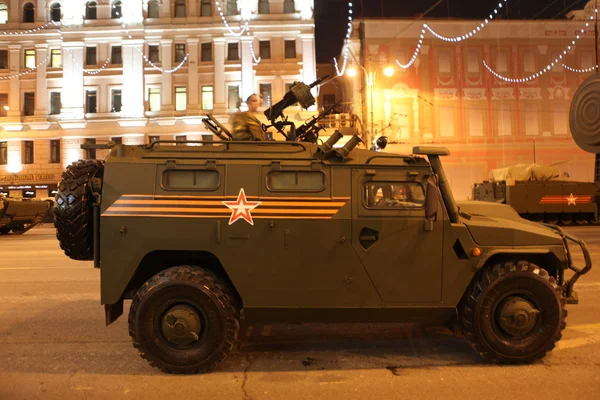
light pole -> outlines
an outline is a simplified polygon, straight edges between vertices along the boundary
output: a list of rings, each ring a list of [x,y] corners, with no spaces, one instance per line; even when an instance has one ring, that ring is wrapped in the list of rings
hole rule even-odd
[[[357,65],[364,71],[365,75],[366,84],[369,89],[370,105],[370,123],[371,129],[369,133],[366,138],[368,142],[367,149],[370,149],[371,143],[371,137],[374,136],[374,106],[373,93],[374,77],[375,73],[373,72],[369,73],[356,58],[352,50],[349,47],[349,51],[356,65]],[[346,73],[351,77],[356,76],[356,70],[353,70],[351,66]]]

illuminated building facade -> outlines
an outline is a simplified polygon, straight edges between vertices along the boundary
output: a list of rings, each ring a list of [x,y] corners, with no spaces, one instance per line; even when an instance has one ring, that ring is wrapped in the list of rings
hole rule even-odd
[[[210,113],[225,123],[251,93],[261,93],[264,108],[283,96],[287,87],[297,80],[311,82],[316,79],[313,8],[315,0],[96,0],[0,0],[0,192],[13,196],[45,197],[51,195],[65,167],[79,158],[104,158],[106,151],[82,151],[79,146],[84,143],[104,143],[110,140],[120,143],[141,144],[157,140],[212,140],[212,136],[201,123],[201,117]]]

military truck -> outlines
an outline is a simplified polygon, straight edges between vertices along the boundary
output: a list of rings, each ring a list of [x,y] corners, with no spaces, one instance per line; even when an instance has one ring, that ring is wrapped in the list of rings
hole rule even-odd
[[[166,373],[196,373],[212,369],[230,353],[240,341],[240,322],[375,322],[454,323],[484,360],[502,363],[527,363],[541,358],[553,349],[565,327],[566,303],[578,303],[574,285],[592,266],[586,244],[557,227],[526,221],[507,205],[479,202],[455,202],[440,159],[450,153],[444,148],[416,146],[410,156],[355,148],[362,140],[356,135],[341,148],[335,145],[342,135],[337,133],[321,144],[305,142],[216,142],[210,146],[174,146],[171,140],[136,146],[108,144],[109,154],[105,161],[89,160],[75,162],[66,169],[59,186],[55,216],[58,240],[66,255],[77,260],[93,260],[101,275],[101,298],[108,326],[123,314],[124,300],[132,300],[128,317],[129,333],[142,358]],[[585,265],[576,266],[573,261],[574,251],[583,253]]]
[[[598,220],[598,206],[600,202],[600,195],[597,186],[594,182],[585,182],[571,181],[560,177],[558,166],[544,166],[536,164],[519,164],[490,171],[489,180],[473,184],[472,199],[507,204],[514,208],[522,217],[533,221],[553,224],[570,225],[596,224]]]
[[[0,235],[6,235],[11,232],[18,235],[23,234],[41,222],[48,211],[50,207],[50,202],[33,199],[24,199],[8,198],[0,195]]]

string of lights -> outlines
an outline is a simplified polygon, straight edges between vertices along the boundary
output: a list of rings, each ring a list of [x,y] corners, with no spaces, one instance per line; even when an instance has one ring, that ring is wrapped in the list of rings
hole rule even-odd
[[[84,73],[91,75],[96,75],[103,71],[107,66],[110,61],[110,58],[106,58],[105,62],[104,63],[99,69],[91,71],[86,70],[84,66],[80,65],[74,55],[69,48],[65,48],[72,59],[76,67],[82,69]],[[52,22],[57,28],[58,33],[62,42],[64,43],[64,38],[61,31],[60,26],[57,22],[53,21]]]
[[[241,36],[243,35],[245,31],[249,30],[249,22],[246,18],[242,18],[244,19],[244,25],[240,27],[240,31],[236,32],[231,28],[226,18],[225,17],[221,7],[219,1],[215,1],[215,4],[217,8],[223,22],[225,26],[229,31],[232,34],[236,36]]]
[[[50,60],[50,55],[48,55],[48,56],[38,63],[36,66],[24,71],[17,74],[9,75],[0,77],[0,80],[6,80],[15,78],[20,77],[26,74],[30,73],[34,71]]]
[[[39,27],[27,30],[15,32],[9,32],[5,31],[1,33],[4,35],[11,36],[16,36],[26,34],[34,33],[41,30],[46,28],[51,25],[55,21],[50,21]]]
[[[541,70],[526,77],[522,78],[510,78],[499,74],[490,67],[484,59],[483,64],[485,68],[497,78],[507,82],[514,83],[524,83],[538,78],[547,72],[551,70],[555,65],[559,64],[568,51],[572,49],[575,45],[577,41],[581,38],[581,34],[577,34],[575,39],[570,42],[572,43],[566,47],[563,51],[554,61],[550,63]],[[596,18],[594,16],[590,16],[590,20],[594,20]],[[580,32],[582,35],[585,31],[585,29],[581,29]],[[589,27],[590,23],[586,22],[585,26]],[[598,10],[596,8],[595,13],[597,14]]]
[[[579,73],[585,73],[594,72],[598,67],[598,65],[585,69],[576,69],[564,64],[562,64],[563,67],[568,70],[572,72]]]
[[[353,7],[352,1],[348,3],[349,9],[348,24],[346,37],[344,41],[343,52],[343,62],[341,70],[339,69],[338,60],[334,57],[334,64],[336,71],[337,75],[340,76],[344,75],[347,65],[351,34],[352,32],[353,11],[352,7]]]

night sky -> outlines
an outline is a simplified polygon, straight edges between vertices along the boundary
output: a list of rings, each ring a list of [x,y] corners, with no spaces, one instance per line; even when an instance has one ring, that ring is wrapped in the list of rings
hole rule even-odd
[[[426,18],[457,18],[482,20],[501,2],[508,5],[502,8],[502,17],[510,19],[564,19],[566,13],[572,10],[583,9],[589,0],[510,0],[506,3],[502,0],[357,0],[353,0],[354,17],[372,17],[381,18],[395,18],[399,17],[412,18],[419,16],[439,2],[437,6],[427,14]],[[315,0],[316,40],[317,62],[328,62],[340,54],[346,32],[346,26],[348,14],[348,0]]]

